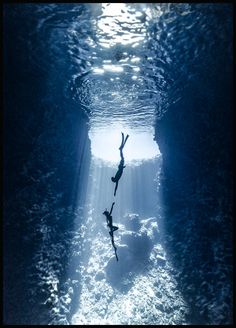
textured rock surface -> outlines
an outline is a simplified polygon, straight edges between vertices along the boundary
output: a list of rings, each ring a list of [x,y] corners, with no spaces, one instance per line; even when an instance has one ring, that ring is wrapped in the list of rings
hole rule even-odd
[[[45,71],[44,63],[49,62],[49,55],[46,51],[41,54],[41,68],[29,62],[29,58],[32,53],[28,39],[32,41],[31,45],[38,46],[38,40],[31,35],[31,30],[34,25],[32,14],[31,21],[23,25],[24,16],[15,21],[12,9],[4,12],[5,24],[4,57],[4,168],[4,310],[6,323],[18,324],[33,324],[37,323],[46,324],[51,304],[43,304],[53,290],[55,282],[59,276],[63,280],[69,260],[70,250],[70,230],[73,226],[77,204],[78,190],[82,184],[82,175],[86,176],[86,167],[81,167],[81,163],[89,162],[90,150],[87,132],[86,120],[77,106],[63,96],[64,82],[66,78],[67,71],[60,72],[58,63],[57,70],[52,68]],[[41,279],[42,285],[37,285]],[[22,28],[18,30],[18,23]]]
[[[232,319],[232,301],[230,297],[232,286],[232,223],[233,199],[232,172],[233,150],[233,103],[232,76],[231,72],[232,58],[228,48],[220,46],[214,50],[218,62],[204,70],[205,64],[203,57],[202,67],[195,76],[195,81],[186,84],[181,98],[176,104],[172,104],[162,119],[156,122],[156,139],[163,156],[162,186],[163,200],[166,205],[165,214],[165,228],[167,239],[166,246],[179,273],[179,283],[186,298],[186,302],[191,306],[192,312],[190,316],[195,323],[230,323]],[[224,58],[225,64],[221,66]]]

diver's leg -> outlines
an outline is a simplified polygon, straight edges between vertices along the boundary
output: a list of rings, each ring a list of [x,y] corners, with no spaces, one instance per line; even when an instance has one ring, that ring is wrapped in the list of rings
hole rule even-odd
[[[112,230],[113,232],[119,229],[117,226],[112,226]]]
[[[121,148],[120,149],[120,154],[121,160],[124,160],[123,151],[122,152],[123,147]]]
[[[117,248],[114,243],[114,239],[112,243],[112,244],[114,248],[115,252],[115,255],[118,262],[117,249]]]
[[[111,239],[112,244],[114,247],[114,237],[112,232]]]
[[[124,146],[124,134],[125,133],[121,132],[122,136],[122,141],[120,146],[119,149],[122,149]]]
[[[124,141],[123,148],[129,136],[128,133]]]
[[[124,134],[125,133],[121,132],[122,136],[122,145],[124,142]]]
[[[116,182],[116,184],[114,192],[114,197],[116,194],[116,193],[118,186],[118,182]]]

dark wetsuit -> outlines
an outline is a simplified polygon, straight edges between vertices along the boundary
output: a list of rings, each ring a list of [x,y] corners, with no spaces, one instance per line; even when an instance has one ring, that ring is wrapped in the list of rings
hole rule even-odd
[[[120,162],[119,167],[118,165],[118,170],[114,178],[114,181],[115,179],[117,183],[120,178],[121,178],[123,171],[123,170],[125,167],[123,158]]]
[[[120,149],[120,155],[121,159],[119,164],[117,173],[116,173],[115,177],[112,177],[112,181],[116,184],[114,192],[114,197],[116,194],[116,192],[118,187],[118,183],[123,173],[123,170],[125,167],[124,163],[123,148],[129,136],[128,134],[124,140],[124,135],[122,131],[122,140],[121,145],[119,149]]]
[[[107,224],[107,225],[110,229],[109,233],[111,237],[112,241],[112,245],[113,245],[115,251],[115,255],[118,262],[117,249],[114,243],[114,237],[113,232],[119,229],[118,228],[117,226],[113,226],[112,222],[112,218],[111,214],[113,209],[113,207],[115,203],[113,201],[112,206],[110,212],[107,211],[107,210],[102,213],[106,216]]]
[[[119,228],[115,226],[113,226],[112,222],[112,218],[111,214],[113,209],[113,207],[115,203],[113,202],[110,212],[107,211],[107,210],[102,213],[106,216],[107,224],[107,226],[110,228],[110,232],[108,233],[113,234],[113,231],[115,231]]]

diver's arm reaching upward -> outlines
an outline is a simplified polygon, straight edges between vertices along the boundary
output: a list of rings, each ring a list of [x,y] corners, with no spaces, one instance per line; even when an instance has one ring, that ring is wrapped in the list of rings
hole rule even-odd
[[[113,208],[113,207],[115,203],[116,202],[113,202],[111,208],[109,215],[111,215]]]

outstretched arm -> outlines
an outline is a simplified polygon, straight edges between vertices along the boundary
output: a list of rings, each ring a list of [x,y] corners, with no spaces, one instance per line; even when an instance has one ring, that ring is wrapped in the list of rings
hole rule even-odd
[[[111,208],[109,215],[111,215],[113,208],[113,207],[115,203],[116,202],[113,202]]]

